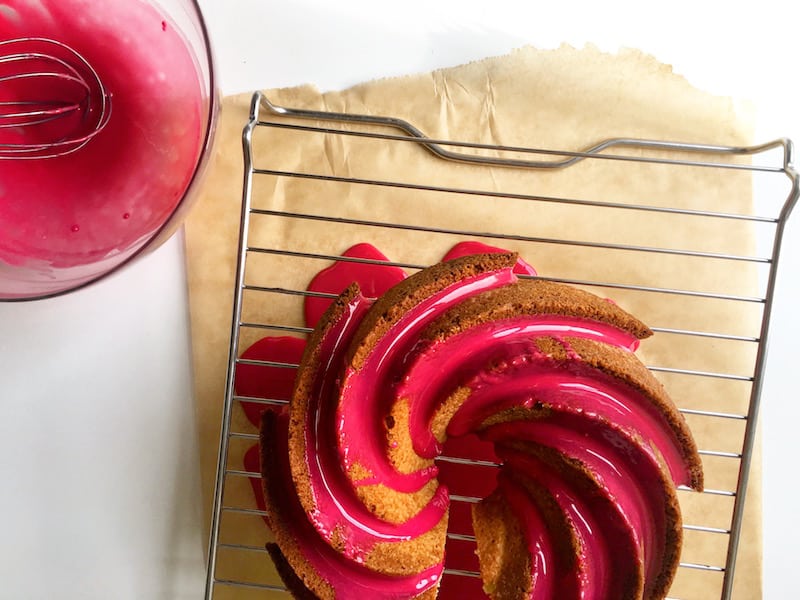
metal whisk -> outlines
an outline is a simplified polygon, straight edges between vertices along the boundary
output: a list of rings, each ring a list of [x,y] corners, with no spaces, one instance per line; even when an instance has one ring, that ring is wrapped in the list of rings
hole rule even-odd
[[[0,42],[0,159],[38,159],[58,157],[77,151],[84,146],[106,126],[111,115],[111,97],[97,73],[82,55],[62,42],[44,38],[20,38]]]

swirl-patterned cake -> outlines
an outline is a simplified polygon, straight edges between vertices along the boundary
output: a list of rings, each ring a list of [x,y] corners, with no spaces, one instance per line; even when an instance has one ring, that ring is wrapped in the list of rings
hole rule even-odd
[[[398,283],[376,300],[365,298],[353,284],[327,310],[305,347],[288,412],[263,414],[261,436],[261,464],[267,516],[277,544],[269,549],[289,588],[300,598],[370,599],[435,598],[443,574],[449,503],[448,489],[437,480],[437,462],[447,439],[475,433],[493,445],[498,467],[495,489],[472,507],[472,521],[484,592],[493,599],[568,598],[605,599],[664,598],[677,568],[683,532],[675,485],[703,489],[701,462],[688,427],[659,382],[632,353],[651,330],[615,304],[578,289],[542,280],[518,279],[512,270],[518,258],[512,254],[477,254],[437,264]]]

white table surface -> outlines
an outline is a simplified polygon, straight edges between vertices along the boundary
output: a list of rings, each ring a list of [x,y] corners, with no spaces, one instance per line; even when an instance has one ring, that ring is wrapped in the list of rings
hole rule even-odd
[[[201,535],[197,454],[191,392],[187,303],[180,234],[157,251],[99,285],[57,299],[21,304],[0,304],[0,510],[0,599],[170,599],[202,597],[205,542]],[[759,140],[785,135],[800,141],[796,76],[798,3],[759,2],[740,9],[721,3],[671,2],[650,15],[642,2],[567,2],[545,8],[534,2],[405,1],[401,3],[252,0],[201,0],[215,45],[223,94],[311,82],[323,89],[340,88],[369,78],[416,72],[502,53],[526,43],[545,47],[590,41],[609,51],[626,45],[647,50],[706,90],[755,100],[760,108]],[[800,216],[789,223],[774,310],[773,335],[763,396],[764,458],[765,598],[795,598],[795,550],[800,528],[795,510],[800,485],[794,467],[800,439],[795,430],[800,412],[795,397],[793,340],[800,334],[800,321],[792,305],[800,290],[796,276],[800,262]]]

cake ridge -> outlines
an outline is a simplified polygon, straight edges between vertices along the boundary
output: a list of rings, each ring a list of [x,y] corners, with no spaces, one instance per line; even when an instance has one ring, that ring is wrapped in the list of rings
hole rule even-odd
[[[377,600],[397,600],[398,596],[411,598],[432,599],[441,576],[442,564],[411,575],[393,576],[377,573],[357,561],[348,560],[325,542],[313,528],[311,523],[303,518],[304,510],[291,483],[288,455],[288,415],[267,409],[263,414],[260,432],[262,483],[270,527],[273,532],[282,560],[277,563],[281,567],[284,560],[295,572],[297,580],[284,573],[279,573],[286,583],[311,598],[317,597],[323,600],[362,600],[364,592]]]
[[[289,408],[288,443],[291,474],[301,503],[311,523],[322,538],[338,551],[359,563],[371,566],[373,558],[386,554],[379,548],[383,544],[390,544],[396,547],[393,561],[381,570],[394,575],[404,575],[436,566],[440,561],[425,560],[434,553],[424,551],[424,547],[444,539],[447,510],[445,489],[437,490],[423,510],[406,523],[394,524],[378,518],[359,501],[348,483],[346,474],[338,468],[339,457],[333,450],[336,436],[330,403],[324,400],[335,395],[338,386],[339,370],[335,365],[341,357],[355,328],[371,305],[371,301],[361,295],[358,286],[353,284],[329,308],[309,344],[298,371],[293,397]],[[434,540],[428,540],[425,534],[433,535]]]

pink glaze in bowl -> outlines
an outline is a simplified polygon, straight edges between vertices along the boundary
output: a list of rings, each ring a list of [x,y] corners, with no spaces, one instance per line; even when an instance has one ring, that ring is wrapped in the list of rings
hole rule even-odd
[[[111,116],[105,128],[80,150],[65,156],[27,160],[0,160],[0,301],[41,299],[79,289],[106,276],[162,244],[175,232],[197,194],[210,153],[218,110],[214,65],[208,33],[196,0],[38,0],[4,0],[0,5],[0,40],[33,37],[49,38],[68,45],[81,54],[98,74],[110,94]],[[43,86],[32,93],[46,97],[53,92]],[[0,88],[0,101],[14,92]]]

